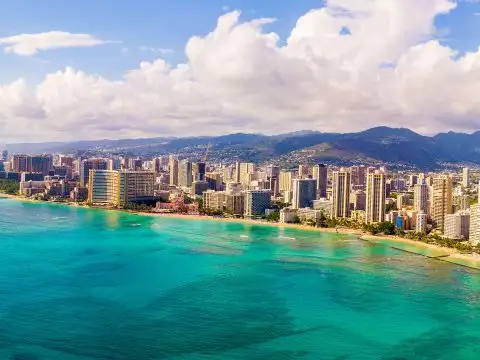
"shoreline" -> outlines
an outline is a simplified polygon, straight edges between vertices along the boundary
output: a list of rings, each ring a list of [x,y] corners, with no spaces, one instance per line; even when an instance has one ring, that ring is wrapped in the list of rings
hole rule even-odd
[[[20,196],[0,193],[0,199],[3,198],[35,203],[56,204],[91,209],[98,209],[110,211],[118,211],[134,215],[161,218],[172,218],[188,220],[203,220],[216,221],[282,228],[313,232],[355,236],[360,240],[366,241],[430,258],[474,269],[480,270],[480,254],[464,254],[455,249],[445,247],[390,235],[371,235],[361,230],[344,228],[322,228],[299,224],[283,223],[276,223],[258,220],[239,218],[226,218],[203,215],[195,215],[172,213],[139,212],[130,210],[114,209],[106,207],[94,207],[75,203],[63,202],[51,202],[29,199]]]

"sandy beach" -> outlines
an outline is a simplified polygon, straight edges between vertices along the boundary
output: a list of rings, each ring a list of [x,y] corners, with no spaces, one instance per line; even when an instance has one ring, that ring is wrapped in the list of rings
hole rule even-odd
[[[455,249],[443,247],[435,245],[389,235],[370,235],[361,230],[345,228],[321,228],[298,224],[294,224],[274,223],[265,221],[239,218],[226,218],[203,215],[196,215],[172,213],[148,213],[99,207],[93,207],[71,203],[54,203],[56,204],[74,206],[107,210],[112,211],[120,211],[142,216],[162,218],[174,218],[190,220],[203,220],[227,222],[276,227],[293,229],[312,232],[346,234],[355,236],[359,239],[409,252],[447,262],[480,270],[480,254],[464,254]],[[31,202],[43,203],[44,201],[30,199],[19,196],[0,193],[0,198],[5,198]]]

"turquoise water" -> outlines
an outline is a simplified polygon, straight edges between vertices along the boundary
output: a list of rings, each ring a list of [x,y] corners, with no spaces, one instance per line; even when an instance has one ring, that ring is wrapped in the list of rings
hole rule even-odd
[[[273,359],[277,360],[294,359],[480,359],[480,272],[359,240],[347,235],[327,234],[223,222],[143,217],[116,212],[4,200],[0,200],[0,359],[24,360],[163,359]]]

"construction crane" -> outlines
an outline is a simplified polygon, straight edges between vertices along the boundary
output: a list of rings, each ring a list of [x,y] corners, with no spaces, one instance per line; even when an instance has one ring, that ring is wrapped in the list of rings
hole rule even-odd
[[[206,148],[205,154],[204,155],[202,159],[202,163],[203,161],[204,163],[207,161],[207,157],[211,146],[211,143],[209,142]]]

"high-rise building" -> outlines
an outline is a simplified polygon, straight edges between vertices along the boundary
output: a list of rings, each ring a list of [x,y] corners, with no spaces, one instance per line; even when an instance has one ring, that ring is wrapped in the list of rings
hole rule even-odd
[[[232,194],[226,193],[224,199],[225,197],[225,210],[226,212],[235,216],[240,216],[244,214],[245,210],[245,195],[240,193],[234,194]]]
[[[334,171],[332,175],[332,205],[331,218],[342,218],[350,216],[350,192],[351,176],[350,172],[342,168],[340,171]]]
[[[385,174],[379,171],[375,171],[374,173],[369,173],[367,176],[366,199],[366,223],[372,223],[381,222],[385,221],[386,193],[386,178]]]
[[[80,170],[80,184],[82,187],[87,185],[88,183],[89,185],[89,171],[92,170],[107,170],[108,168],[108,162],[106,159],[98,158],[91,158],[93,159],[89,159],[81,161]]]
[[[194,164],[193,165],[193,180],[196,181],[203,181],[205,180],[206,172],[206,163],[204,162],[198,162]]]
[[[241,163],[237,162],[236,164],[235,175],[235,182],[238,182],[245,186],[245,188],[248,188],[250,184],[251,179],[251,175],[253,175],[255,171],[255,165],[252,163]]]
[[[429,211],[429,187],[425,184],[423,180],[422,179],[421,183],[414,185],[414,210],[420,212],[422,211],[427,214]]]
[[[418,182],[418,176],[414,174],[410,174],[412,175],[409,175],[409,185],[411,186],[415,186]]]
[[[120,159],[116,158],[112,158],[107,160],[108,162],[108,170],[119,170],[121,168],[121,164]]]
[[[129,158],[128,161],[127,169],[129,170],[136,171],[141,171],[142,169],[143,161],[139,158]]]
[[[317,185],[315,179],[293,179],[293,192],[292,207],[295,209],[310,207],[312,203],[312,201],[316,199],[316,193]]]
[[[262,190],[258,191],[254,190],[248,190],[244,192],[245,199],[244,200],[244,217],[256,217],[265,215],[265,210],[269,208],[271,203],[271,192],[268,190]]]
[[[178,159],[172,156],[170,156],[169,163],[170,181],[170,185],[173,186],[178,186],[179,184],[179,178],[178,174],[179,170],[179,164]]]
[[[119,205],[124,206],[130,203],[152,200],[153,198],[155,186],[155,173],[146,171],[119,171]]]
[[[190,161],[186,160],[180,160],[178,164],[178,186],[186,187],[190,187],[192,185],[193,177],[192,164]]]
[[[293,177],[293,173],[289,171],[284,171],[280,172],[280,192],[285,193],[283,192],[288,192],[292,191]]]
[[[209,189],[219,191],[223,189],[223,185],[222,174],[214,172],[209,172],[211,173],[206,173],[205,177],[208,184]]]
[[[458,212],[454,214],[449,214],[445,215],[444,236],[448,238],[455,239],[464,239],[468,240],[469,236],[470,224],[470,214],[467,210],[462,212]]]
[[[71,156],[63,155],[59,155],[59,165],[62,166],[69,166],[73,168],[73,164],[74,158]]]
[[[154,195],[155,175],[153,172],[141,171],[129,171],[95,170],[91,169],[89,172],[89,178],[88,201],[94,204],[100,204],[120,206],[124,206],[130,203],[134,203],[142,201],[152,200]]]
[[[355,191],[351,197],[351,202],[353,205],[353,210],[356,211],[365,211],[366,205],[366,195],[364,191]]]
[[[278,166],[272,165],[268,165],[266,168],[267,181],[269,182],[269,187],[272,192],[273,196],[278,196],[280,193],[280,169]]]
[[[463,195],[453,195],[452,200],[452,204],[453,208],[452,211],[455,212],[459,211],[468,210],[470,207],[470,196],[462,194]]]
[[[397,197],[397,209],[400,210],[407,206],[409,201],[409,196],[406,194],[399,194]]]
[[[201,195],[206,191],[209,189],[209,184],[207,181],[203,180],[199,180],[197,181],[193,181],[192,183],[192,187],[191,194],[194,195]]]
[[[0,154],[0,160],[2,160],[7,161],[8,159],[8,151],[6,150],[2,150]]]
[[[317,197],[320,198],[326,198],[327,194],[328,176],[328,169],[326,165],[322,164],[317,164],[319,165],[314,165],[312,169],[312,178],[316,180],[317,182]]]
[[[421,211],[422,212],[417,213],[416,218],[416,224],[415,231],[419,233],[426,233],[427,229],[427,222],[428,216],[425,212]]]
[[[42,155],[38,156],[29,156],[28,159],[28,166],[27,168],[29,172],[36,173],[40,173],[44,175],[45,176],[49,175],[49,173],[53,168],[53,160],[51,156],[47,155]]]
[[[463,168],[462,175],[462,183],[463,187],[468,188],[470,185],[470,169],[468,168]]]
[[[431,199],[432,203],[431,210],[431,215],[432,219],[436,224],[438,229],[442,232],[444,232],[445,222],[445,216],[452,213],[452,178],[446,175],[438,175],[433,178],[432,193]]]
[[[298,177],[299,179],[303,179],[308,178],[309,174],[309,166],[305,164],[300,164],[299,166],[298,173]]]
[[[218,210],[222,211],[224,210],[224,206],[225,192],[219,192],[211,190],[210,190],[203,192],[203,206],[205,209],[212,210]]]
[[[119,174],[117,171],[89,169],[88,194],[88,202],[92,204],[119,205]]]
[[[469,238],[470,242],[474,244],[475,245],[480,244],[480,203],[479,203],[472,205],[470,208],[470,223]]]
[[[365,182],[366,170],[365,166],[353,166],[349,168],[351,175],[351,185],[354,186],[358,186],[365,185]]]
[[[169,164],[169,157],[165,156],[160,156],[162,157],[158,157],[153,160],[154,164],[153,163],[154,171],[157,173],[159,173],[165,169]]]
[[[31,172],[28,167],[29,165],[29,156],[27,155],[20,154],[16,154],[12,156],[11,165],[11,170],[14,172]]]

